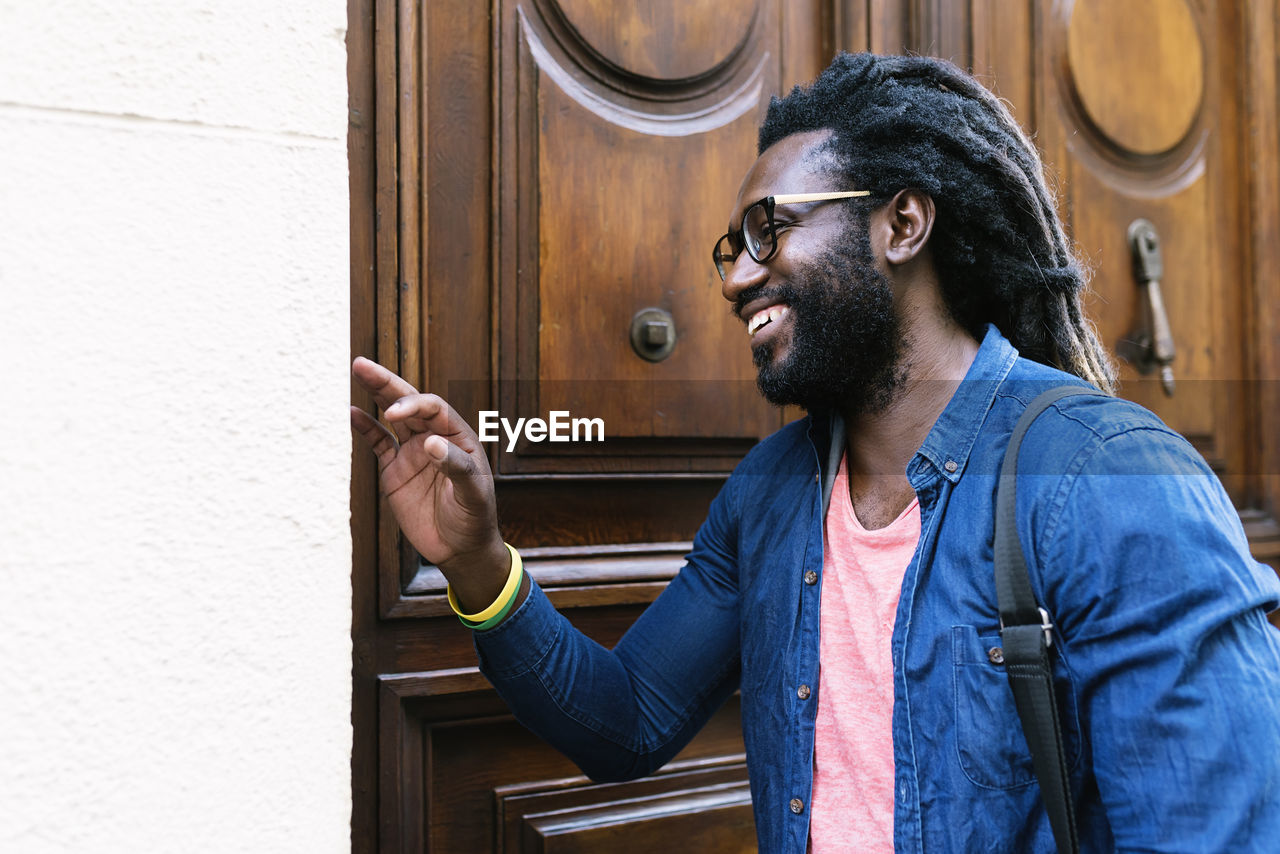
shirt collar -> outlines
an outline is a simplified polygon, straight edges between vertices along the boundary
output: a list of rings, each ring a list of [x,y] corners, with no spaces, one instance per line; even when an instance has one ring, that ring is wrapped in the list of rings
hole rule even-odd
[[[970,452],[998,389],[1012,368],[1018,356],[1017,351],[992,324],[988,326],[977,355],[949,402],[930,430],[924,442],[907,468],[907,479],[917,488],[927,475],[929,466],[954,483],[964,470]]]

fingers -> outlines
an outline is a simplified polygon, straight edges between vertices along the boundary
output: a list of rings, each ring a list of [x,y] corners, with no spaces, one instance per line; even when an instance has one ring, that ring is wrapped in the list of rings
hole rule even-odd
[[[385,416],[399,436],[427,433],[445,436],[452,442],[461,444],[466,452],[471,453],[478,448],[478,439],[470,427],[449,404],[437,395],[416,393],[400,399],[386,409]]]
[[[353,362],[352,373],[356,380],[371,393],[378,408],[384,410],[390,428],[396,440],[403,442],[410,435],[426,432],[446,435],[464,443],[469,451],[475,448],[477,440],[469,425],[438,395],[421,394],[409,383],[385,367],[364,357],[359,357]]]
[[[378,456],[381,471],[395,458],[400,445],[419,435],[439,436],[450,445],[457,446],[461,456],[452,467],[460,473],[474,469],[475,461],[470,455],[483,456],[476,434],[446,401],[434,394],[421,394],[408,382],[383,366],[360,356],[353,362],[352,371],[356,380],[371,392],[378,407],[383,410],[387,424],[382,424],[375,418],[357,407],[352,407],[352,425]],[[437,456],[441,462],[448,462],[453,455],[445,449],[440,447]],[[463,467],[464,459],[469,468]]]
[[[379,471],[385,469],[395,458],[399,446],[394,435],[383,425],[359,407],[353,405],[349,408],[352,427],[373,451],[377,458]]]
[[[358,357],[353,361],[352,372],[354,378],[372,394],[378,407],[385,410],[400,398],[418,393],[416,388],[396,374],[378,363],[363,357]]]

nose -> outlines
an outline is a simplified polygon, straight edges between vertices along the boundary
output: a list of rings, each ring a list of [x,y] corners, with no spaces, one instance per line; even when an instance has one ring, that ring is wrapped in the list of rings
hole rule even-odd
[[[727,269],[722,286],[722,296],[731,303],[736,301],[739,295],[748,288],[761,284],[768,279],[769,272],[766,266],[754,260],[746,250],[739,252],[737,257]]]

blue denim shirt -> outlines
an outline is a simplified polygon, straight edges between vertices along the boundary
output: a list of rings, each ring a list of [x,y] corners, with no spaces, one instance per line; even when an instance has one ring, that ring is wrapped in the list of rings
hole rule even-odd
[[[1055,622],[1055,672],[1083,851],[1272,851],[1280,838],[1280,637],[1263,616],[1280,602],[1276,573],[1252,560],[1237,514],[1215,476],[1186,441],[1138,405],[1112,398],[1073,395],[1041,415],[1025,439],[1019,463],[1018,526],[1035,592]],[[566,753],[592,778],[618,781],[651,773],[678,752],[734,689],[741,690],[742,722],[760,851],[803,853],[807,843],[819,674],[819,607],[823,561],[821,471],[827,464],[828,424],[808,417],[782,429],[748,453],[716,498],[682,570],[611,652],[575,631],[535,585],[525,603],[499,627],[475,636],[483,670],[523,723]],[[1080,380],[1023,358],[992,327],[968,373],[905,471],[921,505],[921,538],[902,582],[891,647],[894,668],[895,848],[900,852],[1052,852],[1052,839],[1005,674],[987,653],[999,643],[992,546],[995,486],[1004,449],[1019,414],[1040,390]],[[816,688],[805,699],[796,690],[802,683]]]

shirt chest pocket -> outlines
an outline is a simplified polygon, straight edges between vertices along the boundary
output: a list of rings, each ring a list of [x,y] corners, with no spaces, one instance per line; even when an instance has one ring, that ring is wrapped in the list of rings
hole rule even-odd
[[[1021,727],[1003,663],[1001,641],[998,634],[980,636],[973,626],[952,626],[952,647],[956,752],[961,769],[971,782],[983,788],[1006,789],[1032,784],[1035,779],[1029,751]],[[1068,766],[1074,770],[1080,757],[1079,721],[1073,679],[1063,656],[1054,654],[1054,678]]]

